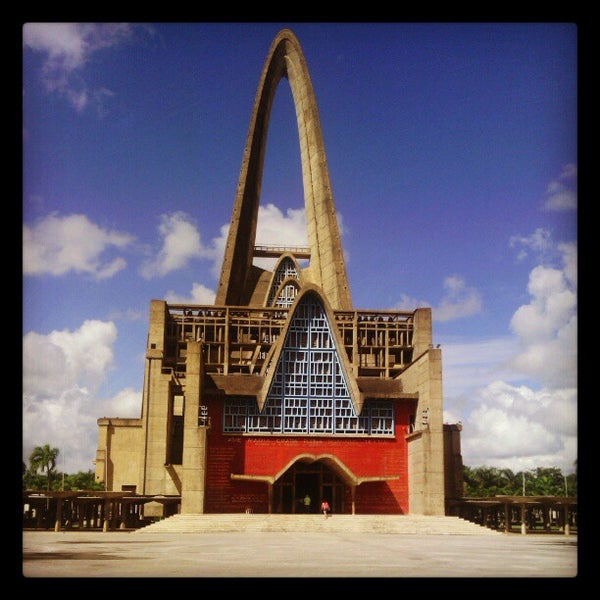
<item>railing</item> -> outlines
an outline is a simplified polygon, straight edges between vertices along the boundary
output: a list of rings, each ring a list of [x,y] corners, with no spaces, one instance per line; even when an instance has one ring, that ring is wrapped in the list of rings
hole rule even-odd
[[[253,255],[255,257],[277,258],[284,253],[289,253],[293,255],[297,258],[309,259],[311,255],[310,247],[300,246],[279,246],[255,245]]]

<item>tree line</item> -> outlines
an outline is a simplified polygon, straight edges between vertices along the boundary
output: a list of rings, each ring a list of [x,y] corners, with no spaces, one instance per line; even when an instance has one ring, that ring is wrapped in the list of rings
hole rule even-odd
[[[514,472],[509,469],[502,469],[488,466],[474,467],[463,466],[463,497],[488,497],[500,495],[553,496],[577,497],[577,472],[564,476],[560,469],[555,467],[546,468],[540,467],[527,471]],[[35,447],[30,456],[28,467],[23,461],[23,489],[56,491],[63,490],[104,490],[104,482],[95,482],[95,475],[92,470],[70,474],[57,471],[57,460],[60,453],[59,449],[47,445]]]
[[[514,472],[508,469],[484,466],[473,468],[463,465],[464,497],[488,497],[500,495],[529,496],[562,496],[577,497],[577,471],[568,475],[563,475],[561,469],[554,467],[546,468],[540,467],[527,471]]]

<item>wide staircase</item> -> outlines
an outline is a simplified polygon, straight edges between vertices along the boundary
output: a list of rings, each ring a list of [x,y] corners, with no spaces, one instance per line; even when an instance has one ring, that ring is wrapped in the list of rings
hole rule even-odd
[[[396,515],[331,515],[327,518],[319,514],[257,514],[236,513],[232,514],[176,514],[135,531],[139,534],[168,533],[212,533],[235,532],[320,532],[363,533],[474,535],[502,535],[499,532],[454,516]]]

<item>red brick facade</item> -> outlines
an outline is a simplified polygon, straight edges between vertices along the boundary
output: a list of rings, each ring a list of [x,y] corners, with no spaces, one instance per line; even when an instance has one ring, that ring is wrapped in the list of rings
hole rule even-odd
[[[406,435],[409,431],[409,415],[413,409],[410,402],[400,401],[395,403],[395,434],[394,438],[372,437],[292,436],[274,436],[223,434],[221,430],[222,417],[221,402],[208,400],[208,404],[212,425],[208,435],[206,494],[206,513],[243,512],[249,509],[257,513],[268,513],[268,484],[262,481],[232,480],[231,475],[264,476],[284,475],[283,471],[288,465],[292,471],[294,460],[300,455],[333,455],[357,477],[398,477],[384,481],[364,482],[356,488],[355,509],[357,514],[404,514],[409,512],[408,501],[408,472]],[[351,513],[351,487],[340,478],[344,497],[337,499],[336,506],[339,512]],[[297,503],[304,494],[304,489],[294,489]],[[313,512],[317,509],[321,499],[313,496],[312,508]],[[273,512],[279,512],[283,509],[274,501]],[[311,465],[330,470],[313,460]]]

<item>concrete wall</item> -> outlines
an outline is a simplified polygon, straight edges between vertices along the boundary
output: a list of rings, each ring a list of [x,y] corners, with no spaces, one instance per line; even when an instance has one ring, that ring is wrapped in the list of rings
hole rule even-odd
[[[199,343],[193,342],[188,342],[186,364],[187,368],[186,377],[187,382],[185,395],[184,418],[183,474],[182,487],[182,497],[181,512],[186,514],[195,513],[204,513],[207,445],[207,428],[199,425],[199,410],[201,394],[201,347]]]
[[[444,424],[444,459],[445,481],[445,492],[446,500],[456,498],[460,498],[464,496],[464,486],[463,465],[461,449],[461,438],[460,438],[462,427],[460,424]]]
[[[102,418],[98,420],[98,445],[96,455],[95,480],[97,483],[104,482],[107,490],[112,491],[121,491],[123,485],[135,485],[138,492],[140,491],[139,468],[140,455],[139,450],[142,437],[141,419]],[[108,462],[104,459],[108,454]]]
[[[404,391],[409,393],[418,392],[418,398],[415,427],[415,432],[408,437],[410,504],[410,513],[440,515],[445,514],[444,451],[443,426],[443,407],[441,350],[430,348],[415,361],[400,377]]]

